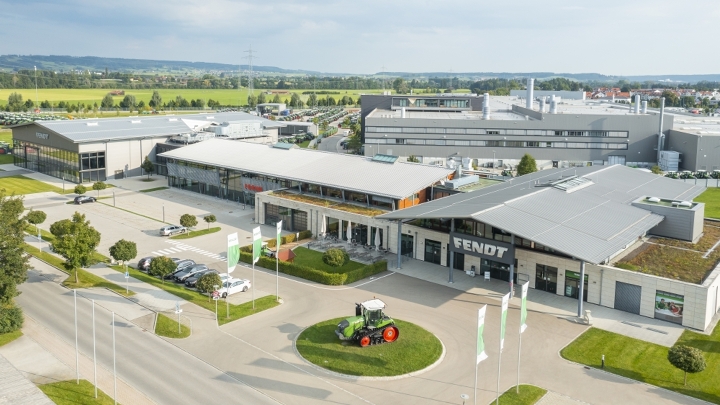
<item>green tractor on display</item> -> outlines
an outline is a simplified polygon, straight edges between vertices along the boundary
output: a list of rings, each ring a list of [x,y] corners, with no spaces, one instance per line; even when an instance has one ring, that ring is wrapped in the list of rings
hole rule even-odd
[[[393,320],[384,314],[385,303],[378,299],[374,299],[356,304],[356,312],[354,317],[347,318],[339,323],[335,332],[339,339],[357,342],[362,347],[385,343],[390,343],[396,341],[399,336],[399,331]]]

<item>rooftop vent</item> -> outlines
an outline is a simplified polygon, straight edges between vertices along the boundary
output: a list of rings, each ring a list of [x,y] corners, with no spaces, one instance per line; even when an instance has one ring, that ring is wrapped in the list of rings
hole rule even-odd
[[[660,199],[656,197],[650,197],[646,199],[648,200],[647,201],[655,203],[659,203],[660,201]]]
[[[552,187],[569,193],[573,192],[594,184],[591,180],[584,177],[571,176],[551,183]]]
[[[684,207],[692,207],[692,203],[688,201],[683,201],[678,204],[678,205]]]
[[[400,156],[391,155],[379,154],[375,154],[371,159],[372,161],[384,163],[395,163],[399,157]]]

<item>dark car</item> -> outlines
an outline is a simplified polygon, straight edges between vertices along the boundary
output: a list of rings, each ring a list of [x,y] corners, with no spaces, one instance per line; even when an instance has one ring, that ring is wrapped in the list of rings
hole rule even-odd
[[[82,195],[74,198],[74,203],[79,205],[85,203],[89,203],[96,202],[96,198],[95,197],[87,196],[82,196]]]
[[[202,271],[208,270],[208,267],[204,264],[194,264],[196,265],[189,266],[174,275],[174,281],[180,283],[184,282],[188,278]]]
[[[185,280],[185,284],[186,286],[191,288],[195,288],[199,279],[203,276],[211,273],[218,274],[220,273],[216,270],[212,269],[209,269],[202,271],[193,275]]]
[[[166,279],[173,279],[176,274],[183,271],[190,266],[192,266],[196,264],[193,260],[187,259],[183,259],[181,260],[174,260],[177,265],[176,270],[169,274],[164,277]]]

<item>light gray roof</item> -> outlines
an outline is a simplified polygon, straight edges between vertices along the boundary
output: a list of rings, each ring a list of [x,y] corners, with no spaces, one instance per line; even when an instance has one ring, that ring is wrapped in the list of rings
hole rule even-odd
[[[159,156],[259,174],[342,189],[398,199],[403,199],[445,178],[454,171],[445,168],[405,162],[387,163],[373,162],[369,157],[326,152],[297,148],[285,150],[262,144],[221,139],[213,139],[159,154]]]
[[[286,123],[273,121],[242,112],[226,112],[222,113],[209,112],[201,114],[171,115],[125,117],[115,118],[42,121],[24,124],[29,125],[35,124],[39,126],[55,132],[76,143],[93,142],[122,139],[146,138],[172,136],[190,132],[196,124],[208,123],[217,123],[237,121],[260,121],[265,128],[284,127]]]
[[[600,263],[632,242],[662,221],[663,217],[637,207],[631,206],[630,202],[642,196],[653,196],[677,200],[690,200],[700,194],[705,188],[644,172],[620,165],[613,166],[546,170],[517,178],[509,182],[489,187],[470,193],[454,195],[406,209],[385,214],[378,217],[386,219],[433,218],[471,218],[547,246],[564,253],[592,263]],[[552,187],[536,187],[536,182],[543,183],[565,176],[576,176],[591,180],[587,186],[568,192]]]

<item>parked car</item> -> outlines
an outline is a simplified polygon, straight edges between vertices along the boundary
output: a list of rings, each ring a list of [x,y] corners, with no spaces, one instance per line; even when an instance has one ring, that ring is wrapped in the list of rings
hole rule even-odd
[[[84,203],[89,203],[96,202],[96,197],[86,196],[81,195],[76,197],[75,196],[74,203],[80,205]]]
[[[168,225],[163,227],[162,227],[159,232],[160,236],[170,236],[187,232],[187,228],[184,227],[179,225]]]
[[[181,259],[177,260],[173,259],[177,266],[175,271],[165,276],[165,279],[173,279],[176,274],[180,272],[185,270],[187,267],[192,266],[196,264],[193,260],[187,259]]]
[[[205,264],[194,264],[196,265],[189,266],[185,268],[181,271],[176,273],[174,276],[174,281],[179,283],[183,282],[188,278],[200,272],[209,269]]]
[[[251,286],[250,281],[245,279],[236,279],[234,280],[230,280],[223,283],[222,287],[218,290],[222,298],[224,298],[235,293],[242,292],[246,292]]]
[[[149,269],[150,264],[153,258],[154,257],[144,257],[138,261],[137,268],[138,270],[147,272]]]
[[[196,273],[185,279],[185,284],[186,286],[191,288],[195,288],[199,279],[205,275],[211,273],[218,274],[220,273],[216,270],[212,269],[207,269]]]

